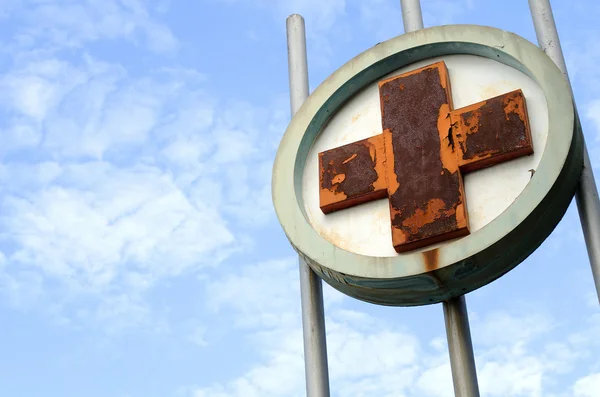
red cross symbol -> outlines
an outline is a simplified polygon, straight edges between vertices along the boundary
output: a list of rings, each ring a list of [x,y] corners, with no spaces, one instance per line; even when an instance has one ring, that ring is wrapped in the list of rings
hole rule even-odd
[[[326,214],[377,199],[389,198],[393,247],[399,253],[470,234],[463,182],[463,174],[534,153],[523,91],[518,90],[459,109],[454,110],[447,69],[443,61],[379,82],[383,134],[319,153],[320,183],[320,208]]]

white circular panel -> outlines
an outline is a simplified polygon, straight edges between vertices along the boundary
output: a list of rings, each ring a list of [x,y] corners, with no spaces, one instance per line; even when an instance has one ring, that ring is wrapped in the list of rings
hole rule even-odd
[[[400,74],[443,60],[448,68],[454,108],[458,109],[520,88],[524,93],[532,135],[534,154],[464,175],[465,193],[471,234],[488,224],[507,208],[524,189],[540,161],[546,142],[548,131],[547,105],[544,93],[532,79],[518,70],[488,58],[470,55],[451,55],[419,61],[397,70],[380,80]],[[366,138],[381,134],[381,116],[378,86],[375,82],[350,99],[328,122],[318,136],[309,153],[303,174],[303,200],[309,223],[322,237],[341,248],[357,254],[380,257],[398,256],[392,245],[390,212],[387,198],[378,200],[324,215],[319,206],[318,153]],[[432,250],[437,245],[430,245],[419,251]]]

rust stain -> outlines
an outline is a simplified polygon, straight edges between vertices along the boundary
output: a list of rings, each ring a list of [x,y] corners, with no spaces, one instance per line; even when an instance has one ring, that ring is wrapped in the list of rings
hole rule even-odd
[[[422,253],[424,260],[426,271],[429,272],[437,269],[439,264],[439,249],[435,249],[428,251],[426,251]]]

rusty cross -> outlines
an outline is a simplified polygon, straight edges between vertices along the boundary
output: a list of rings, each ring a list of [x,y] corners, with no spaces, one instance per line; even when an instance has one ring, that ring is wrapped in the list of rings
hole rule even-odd
[[[320,183],[320,208],[326,214],[377,199],[389,198],[393,246],[398,253],[404,252],[469,234],[469,226],[462,175],[477,170],[533,153],[531,136],[525,101],[522,91],[518,90],[459,109],[454,110],[447,69],[443,61],[379,82],[383,134],[319,153]]]

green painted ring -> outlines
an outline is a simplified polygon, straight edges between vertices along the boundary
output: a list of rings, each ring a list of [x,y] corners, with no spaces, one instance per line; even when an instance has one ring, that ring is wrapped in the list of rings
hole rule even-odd
[[[272,191],[275,210],[288,239],[299,254],[326,282],[347,295],[366,301],[383,305],[408,306],[431,304],[470,292],[487,284],[511,270],[533,252],[547,237],[562,218],[574,194],[583,165],[583,140],[573,105],[573,101],[567,81],[555,64],[537,46],[514,34],[493,28],[473,25],[453,25],[434,27],[403,35],[377,45],[354,58],[325,80],[310,96],[293,118],[282,139],[274,164]],[[496,60],[521,71],[534,80],[544,92],[548,108],[548,136],[545,149],[535,174],[523,191],[507,209],[486,226],[470,235],[436,248],[437,266],[429,271],[423,253],[411,253],[390,257],[377,257],[355,254],[335,246],[317,233],[307,221],[302,195],[302,174],[309,150],[324,125],[343,104],[363,88],[399,68],[424,59],[451,54],[476,55]]]

